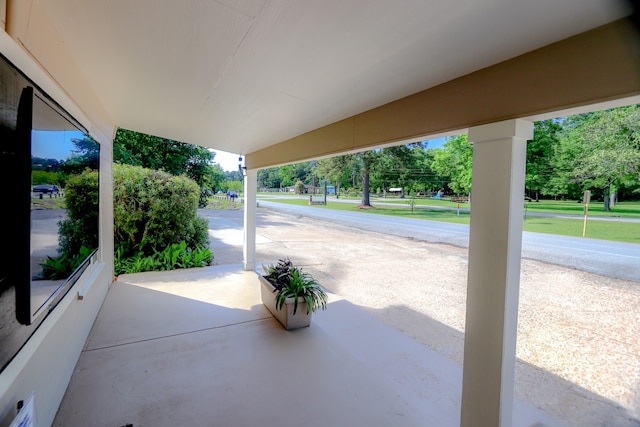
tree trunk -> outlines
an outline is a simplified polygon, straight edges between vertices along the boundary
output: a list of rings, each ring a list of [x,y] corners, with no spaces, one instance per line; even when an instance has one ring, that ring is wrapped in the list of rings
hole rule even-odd
[[[610,197],[609,199],[610,191],[610,186],[607,186],[604,190],[604,195],[603,199],[604,203],[604,211],[610,211]]]
[[[362,200],[361,207],[371,207],[369,193],[369,172],[366,168],[363,172],[363,187]]]
[[[609,196],[610,203],[610,207],[615,207],[617,193],[614,188],[611,192],[610,190],[610,198]]]

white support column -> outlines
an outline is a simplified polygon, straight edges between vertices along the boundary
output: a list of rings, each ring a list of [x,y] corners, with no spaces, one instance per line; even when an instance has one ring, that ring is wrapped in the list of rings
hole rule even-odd
[[[533,123],[522,120],[509,120],[469,129],[469,140],[474,143],[471,206],[471,216],[463,374],[461,427],[507,427],[512,425],[514,377],[521,253],[526,149],[526,142],[533,137]]]
[[[244,179],[244,239],[243,258],[244,270],[249,271],[255,270],[256,242],[256,221],[257,169],[247,169]]]

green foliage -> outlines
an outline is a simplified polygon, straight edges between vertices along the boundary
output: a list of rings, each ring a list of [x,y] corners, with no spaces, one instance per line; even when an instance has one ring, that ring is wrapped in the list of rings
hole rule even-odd
[[[295,164],[287,165],[280,167],[278,171],[278,177],[280,180],[281,186],[285,187],[294,185],[298,181],[303,181],[303,183],[310,183],[312,179],[314,166],[314,162],[304,162]]]
[[[322,288],[313,278],[309,273],[303,272],[299,269],[292,270],[289,284],[282,289],[276,296],[276,309],[280,310],[288,298],[293,298],[294,303],[293,314],[296,313],[298,305],[298,298],[302,296],[307,308],[307,315],[316,311],[320,308],[326,309],[326,294]]]
[[[60,257],[55,258],[48,256],[46,260],[40,264],[43,270],[43,278],[50,280],[62,280],[67,278],[74,270],[78,268],[85,259],[90,256],[95,249],[92,249],[82,246],[74,256],[70,256],[66,253],[63,253]]]
[[[244,188],[243,182],[239,181],[232,181],[227,183],[227,189],[239,193],[243,192]]]
[[[410,171],[411,178],[408,183],[413,193],[421,192],[424,194],[428,194],[433,191],[437,191],[443,188],[444,184],[443,179],[433,171],[432,164],[437,150],[429,149],[425,146],[417,146],[412,151],[412,168]]]
[[[261,188],[275,189],[278,188],[278,189],[282,187],[282,179],[280,175],[280,167],[275,167],[271,168],[262,169],[258,170],[257,176],[258,186]]]
[[[58,187],[63,188],[64,186],[64,176],[61,172],[57,172],[41,170],[32,170],[32,185],[45,184],[51,184],[58,185]]]
[[[65,174],[70,175],[78,174],[87,169],[96,171],[99,170],[99,160],[100,151],[99,144],[89,137],[80,138],[72,139],[72,143],[74,144],[74,148],[72,156],[64,161],[60,168]]]
[[[418,163],[424,157],[418,153],[423,151],[423,145],[421,142],[385,148],[379,150],[378,155],[371,167],[371,179],[370,186],[378,188],[387,189],[393,187],[398,187],[402,188],[402,192],[401,197],[404,198],[405,192],[409,192],[414,185],[419,182],[426,172],[424,163]]]
[[[32,167],[32,171],[57,173],[61,171],[63,162],[57,159],[36,157],[34,156],[31,160]],[[34,183],[40,183],[39,181]],[[33,173],[32,178],[33,180]],[[41,183],[47,183],[46,182]]]
[[[294,303],[293,314],[296,313],[298,305],[298,298],[302,297],[307,306],[307,314],[311,314],[319,309],[326,310],[327,295],[323,287],[307,272],[303,272],[301,268],[294,266],[290,260],[287,258],[279,260],[276,265],[263,266],[265,273],[264,277],[274,286],[276,295],[276,309],[281,310],[285,302],[289,298],[294,298]]]
[[[197,182],[199,187],[210,189],[214,191],[226,181],[226,177],[219,165],[212,165],[216,154],[203,147],[199,146],[119,128],[114,139],[113,156],[115,163],[132,165],[157,170],[161,170],[176,176],[184,175]]]
[[[72,140],[75,147],[72,155],[63,162],[53,159],[32,158],[32,185],[48,183],[57,185],[64,191],[64,198],[59,199],[59,205],[55,208],[65,208],[67,217],[58,222],[58,249],[60,256],[56,258],[48,257],[42,264],[44,278],[56,280],[66,278],[98,247],[99,229],[98,207],[99,203],[99,145],[93,140],[87,137]],[[41,207],[46,205],[42,200],[34,199],[31,205]]]
[[[303,194],[305,191],[305,184],[301,181],[300,180],[296,182],[295,187],[295,193],[298,194]]]
[[[114,164],[113,172],[114,186],[114,240],[117,255],[124,259],[130,257],[137,258],[134,263],[145,263],[149,268],[156,265],[148,261],[142,259],[162,251],[174,244],[184,242],[188,248],[207,247],[209,242],[207,220],[198,216],[197,211],[200,189],[194,181],[184,177],[176,177],[169,174],[140,167]]]
[[[226,184],[227,180],[227,176],[225,172],[219,164],[214,164],[211,168],[208,175],[206,175],[206,179],[201,188],[205,188],[213,193],[217,192],[217,191],[222,189]]]
[[[457,194],[468,194],[471,190],[473,148],[466,134],[449,138],[444,144],[442,149],[436,151],[431,166],[435,172],[444,177],[448,178],[448,187]]]
[[[295,165],[284,165],[279,168],[278,175],[283,186],[287,187],[288,186],[292,186],[296,182],[295,177]]]
[[[209,202],[209,196],[211,195],[211,191],[206,189],[201,189],[200,192],[198,202],[198,207],[201,208],[206,208]]]
[[[535,192],[534,196],[537,198],[540,192],[548,194],[550,189],[549,180],[553,175],[554,171],[553,166],[550,160],[553,156],[555,146],[559,145],[559,134],[562,130],[562,126],[560,122],[555,120],[545,120],[534,123],[534,137],[527,145],[525,188]]]
[[[242,182],[244,178],[243,173],[239,170],[234,170],[230,171],[225,171],[226,181],[237,181]]]
[[[564,173],[565,180],[580,184],[580,190],[593,189],[601,189],[606,203],[610,189],[617,183],[627,182],[631,179],[637,181],[640,177],[640,106],[631,106],[595,112],[572,117],[567,123],[558,151],[565,162],[560,168]],[[605,202],[605,211],[610,208]]]
[[[202,267],[211,265],[213,259],[213,255],[210,249],[206,247],[189,248],[184,240],[183,242],[171,244],[162,251],[156,251],[151,255],[146,255],[142,251],[132,254],[123,243],[116,248],[114,260],[114,270],[116,275],[125,274],[129,274],[148,271],[165,271],[183,268],[189,268]]]
[[[59,222],[59,248],[62,253],[77,253],[81,247],[98,248],[98,228],[99,222],[97,206],[99,205],[99,174],[88,169],[78,175],[70,176],[65,187],[65,195],[67,218]]]

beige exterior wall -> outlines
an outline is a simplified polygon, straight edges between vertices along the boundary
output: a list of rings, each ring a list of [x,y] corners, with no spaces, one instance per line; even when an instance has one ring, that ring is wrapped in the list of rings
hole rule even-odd
[[[16,406],[19,401],[26,401],[33,393],[37,425],[50,425],[54,418],[87,337],[113,279],[113,224],[112,181],[112,143],[115,127],[82,79],[69,63],[64,63],[68,58],[57,41],[46,35],[51,40],[45,41],[45,33],[25,32],[24,26],[17,26],[23,30],[17,40],[0,30],[0,52],[89,130],[93,137],[101,143],[100,251],[97,262],[91,265],[51,314],[45,319],[32,336],[0,375],[0,426],[7,426],[16,414]],[[30,10],[31,2],[27,0],[9,3],[9,10],[22,20],[26,16],[32,17],[31,27],[43,25],[42,17]],[[42,67],[46,62],[51,68]],[[16,8],[17,2],[22,7]]]
[[[246,155],[245,163],[248,168],[260,168],[329,156],[350,151],[360,151],[385,144],[424,139],[428,137],[459,133],[470,127],[517,118],[525,118],[640,95],[640,57],[637,53],[640,49],[637,33],[625,19],[576,36],[415,94],[258,151]]]
[[[0,0],[0,17],[2,25],[2,26],[3,31],[6,27],[6,6],[7,8],[6,0]]]
[[[9,35],[33,60],[34,64],[25,64],[29,69],[38,68],[37,72],[47,74],[49,81],[43,89],[59,102],[63,102],[63,107],[87,128],[94,137],[102,141],[109,139],[113,136],[114,121],[106,111],[65,47],[57,32],[50,22],[38,0],[6,0],[7,4],[7,23],[6,30]]]
[[[33,393],[34,399],[35,417],[38,425],[46,426],[52,424],[76,364],[95,319],[105,297],[113,276],[109,271],[109,266],[104,263],[97,263],[87,270],[80,281],[74,286],[51,314],[46,318],[26,344],[0,375],[0,426],[7,426],[17,413],[16,406],[19,401],[26,401]],[[88,289],[82,300],[78,298],[78,291],[84,287]]]

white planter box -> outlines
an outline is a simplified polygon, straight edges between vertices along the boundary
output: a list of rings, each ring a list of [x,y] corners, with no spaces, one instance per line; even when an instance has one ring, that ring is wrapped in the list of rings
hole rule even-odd
[[[301,328],[309,326],[311,321],[311,313],[307,314],[307,306],[303,298],[298,298],[298,305],[295,315],[293,314],[294,298],[288,298],[285,302],[281,310],[276,310],[276,306],[274,288],[264,277],[258,275],[260,281],[261,295],[262,302],[277,320],[288,330]]]

